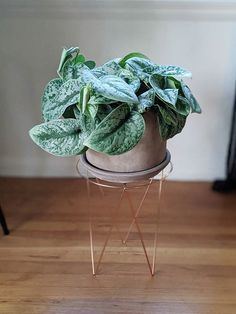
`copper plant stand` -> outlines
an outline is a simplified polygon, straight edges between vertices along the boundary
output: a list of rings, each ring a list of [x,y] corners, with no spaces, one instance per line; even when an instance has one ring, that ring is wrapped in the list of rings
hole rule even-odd
[[[173,166],[170,160],[170,154],[168,163],[166,163],[160,171],[157,177],[153,177],[145,180],[132,181],[126,182],[114,182],[102,180],[101,175],[99,178],[91,172],[91,164],[87,165],[88,161],[84,155],[77,165],[78,172],[86,179],[86,183],[88,199],[89,229],[90,245],[92,273],[95,277],[97,275],[104,255],[105,250],[114,228],[117,230],[123,244],[126,245],[127,242],[130,236],[131,229],[135,226],[137,231],[151,276],[155,275],[156,254],[159,225],[160,206],[162,189],[163,182],[173,170]],[[91,187],[96,185],[99,189],[102,197],[104,197],[106,190],[114,190],[120,193],[117,205],[110,218],[110,225],[106,234],[105,240],[98,258],[97,263],[95,263],[94,229],[93,228],[93,218],[91,212]],[[145,245],[144,238],[140,225],[138,221],[138,217],[142,209],[144,202],[148,195],[150,188],[154,183],[159,182],[158,189],[154,190],[157,194],[157,203],[155,203],[156,220],[152,252],[152,260],[148,255],[147,249]],[[131,216],[131,221],[124,238],[122,236],[117,221],[118,216],[121,205],[126,196],[128,203]],[[131,195],[131,190],[144,189],[141,199],[136,208],[135,207]]]

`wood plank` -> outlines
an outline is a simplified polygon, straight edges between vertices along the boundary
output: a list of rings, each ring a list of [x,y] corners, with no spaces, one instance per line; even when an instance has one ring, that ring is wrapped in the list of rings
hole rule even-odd
[[[161,213],[159,224],[160,230],[157,253],[157,275],[152,279],[149,273],[135,227],[131,233],[127,247],[122,246],[117,234],[113,233],[105,254],[99,275],[95,278],[91,276],[90,253],[88,231],[88,213],[85,183],[82,179],[38,179],[0,178],[1,201],[11,230],[11,235],[7,237],[0,235],[0,313],[9,314],[21,313],[28,314],[55,314],[76,313],[93,314],[138,313],[185,314],[236,314],[236,193],[224,195],[212,192],[208,182],[165,182]],[[96,249],[101,248],[110,221],[109,214],[117,200],[117,195],[106,193],[106,202],[111,206],[107,209],[98,190],[93,190],[96,225]],[[146,244],[151,246],[152,234],[155,229],[153,207],[156,201],[154,185],[139,220]],[[118,222],[121,232],[124,234],[130,220],[130,215],[124,203]],[[137,202],[140,197],[136,191],[132,196]],[[152,254],[150,247],[147,253]]]

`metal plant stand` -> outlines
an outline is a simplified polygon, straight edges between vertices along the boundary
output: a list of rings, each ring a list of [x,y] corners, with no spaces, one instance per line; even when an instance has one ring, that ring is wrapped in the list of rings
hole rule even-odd
[[[149,270],[151,275],[155,275],[156,254],[159,226],[160,204],[161,199],[162,187],[164,181],[171,172],[173,168],[172,163],[168,161],[159,172],[158,176],[142,180],[124,182],[120,182],[119,176],[117,182],[115,182],[113,174],[112,181],[105,180],[88,171],[88,169],[91,170],[91,165],[88,165],[88,161],[86,161],[86,157],[83,157],[81,161],[77,165],[78,172],[84,177],[86,178],[86,182],[88,198],[89,227],[90,247],[91,255],[92,273],[95,277],[98,274],[105,251],[114,228],[117,232],[123,245],[126,245],[130,238],[131,230],[135,226],[147,264]],[[91,209],[91,205],[92,195],[91,190],[93,186],[97,187],[102,198],[110,191],[114,191],[119,195],[119,199],[113,211],[111,211],[109,227],[103,244],[100,248],[100,254],[95,248],[94,241],[95,243],[94,218]],[[143,209],[143,203],[148,198],[151,186],[153,186],[154,193],[156,193],[157,201],[153,205],[155,208],[155,230],[153,235],[152,256],[150,259],[148,252],[150,249],[145,246],[144,236],[142,229],[138,220],[140,213]],[[124,237],[122,236],[118,222],[121,206],[121,204],[126,200],[130,213],[130,222]],[[142,194],[140,200],[135,207],[132,197],[132,191],[136,191],[139,190]],[[109,176],[109,172],[103,170],[105,177]],[[106,203],[106,207],[110,207],[110,203]],[[156,184],[158,184],[158,189],[154,188]],[[95,255],[97,255],[97,263],[95,260]]]

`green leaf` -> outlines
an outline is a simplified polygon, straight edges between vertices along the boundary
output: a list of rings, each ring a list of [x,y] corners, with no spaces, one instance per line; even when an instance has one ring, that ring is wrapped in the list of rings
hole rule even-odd
[[[164,140],[171,138],[176,135],[176,134],[181,132],[184,126],[186,121],[186,117],[174,111],[169,107],[168,106],[163,104],[162,106],[158,105],[156,108],[158,109],[158,116],[157,116],[159,123],[159,129],[161,137]]]
[[[94,120],[97,114],[98,108],[98,107],[99,106],[95,105],[88,104],[84,113],[86,115],[90,117]]]
[[[158,74],[152,74],[150,77],[149,81],[151,86],[152,86],[158,98],[165,102],[174,106],[176,105],[178,94],[178,89],[169,89],[171,88],[163,89],[161,88],[162,84],[163,77],[162,77]]]
[[[149,59],[148,57],[141,53],[137,52],[133,52],[128,54],[119,61],[119,65],[124,68],[127,60],[132,59],[130,58],[138,57],[140,58]]]
[[[151,89],[147,91],[138,96],[139,103],[137,104],[135,108],[136,108],[138,112],[143,113],[148,110],[154,105],[155,95],[155,91],[152,89]]]
[[[86,59],[85,59],[84,55],[80,54],[76,56],[73,60],[74,64],[79,63],[84,63]]]
[[[62,69],[62,76],[64,81],[66,81],[72,79],[78,79],[82,74],[84,70],[88,70],[89,69],[85,64],[81,63],[74,63],[74,59],[70,59],[66,61]]]
[[[48,121],[60,118],[65,111],[67,107],[68,107],[79,102],[80,96],[81,85],[81,81],[80,79],[74,80],[73,79],[65,82],[60,88],[57,95],[53,100],[52,102],[49,102],[44,106],[43,111],[43,116],[45,121]]]
[[[84,136],[81,130],[80,125],[80,121],[76,119],[60,119],[37,125],[32,128],[29,133],[33,141],[44,150],[54,155],[59,156],[68,156],[77,155],[81,153],[85,148],[83,144]]]
[[[82,88],[80,94],[80,102],[79,102],[82,113],[84,113],[86,110],[87,106],[90,96],[90,90],[88,86],[86,86]]]
[[[156,73],[163,76],[177,76],[188,77],[192,77],[192,73],[189,71],[183,68],[178,66],[168,65],[156,65],[155,68],[155,73]]]
[[[85,65],[90,69],[94,69],[96,65],[96,63],[95,62],[91,60],[88,60],[84,62],[84,66]]]
[[[75,118],[80,120],[82,115],[80,109],[79,111],[78,105],[74,105],[76,106],[73,106],[73,110]]]
[[[99,94],[109,99],[112,99],[118,101],[130,103],[137,103],[138,101],[137,97],[134,92],[132,88],[124,81],[120,78],[114,75],[107,75],[100,78],[100,84],[93,84],[94,91]]]
[[[61,78],[61,71],[63,66],[65,62],[68,58],[71,58],[73,53],[79,53],[80,50],[79,47],[73,47],[69,48],[63,48],[61,56],[59,65],[57,71],[58,74]]]
[[[61,79],[57,78],[52,80],[46,85],[46,86],[44,90],[43,95],[41,99],[41,108],[44,113],[45,108],[50,107],[50,104],[53,103],[58,93],[61,86],[62,86],[63,82]]]
[[[181,80],[181,85],[183,93],[186,98],[189,102],[190,105],[192,109],[192,112],[201,113],[201,108],[197,101],[193,95],[189,87],[182,81]]]
[[[114,109],[111,113],[107,115],[97,127],[84,142],[84,146],[85,145],[94,150],[100,152],[105,153],[109,155],[118,155],[128,151],[132,149],[139,141],[143,135],[145,130],[145,123],[143,118],[141,114],[137,112],[133,111],[131,113],[129,105],[125,104],[121,104],[121,105]]]
[[[165,76],[163,77],[162,75],[164,86],[164,88],[168,88],[175,89],[175,88],[177,89],[181,89],[181,82],[175,78],[170,76],[169,77]]]

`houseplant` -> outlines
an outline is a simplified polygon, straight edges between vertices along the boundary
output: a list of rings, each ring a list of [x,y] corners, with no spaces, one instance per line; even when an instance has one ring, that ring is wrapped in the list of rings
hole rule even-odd
[[[59,156],[71,156],[86,153],[88,161],[100,168],[121,172],[138,171],[153,167],[165,158],[167,140],[182,131],[188,115],[193,112],[200,113],[202,109],[183,80],[178,78],[192,76],[189,71],[177,66],[168,66],[155,64],[144,55],[140,53],[131,53],[122,58],[113,59],[100,66],[95,68],[95,62],[87,59],[81,54],[78,47],[67,48],[63,49],[57,73],[58,77],[52,80],[46,85],[42,99],[42,111],[44,123],[34,126],[29,133],[33,141],[48,153]]]

